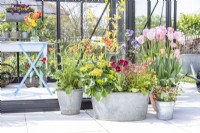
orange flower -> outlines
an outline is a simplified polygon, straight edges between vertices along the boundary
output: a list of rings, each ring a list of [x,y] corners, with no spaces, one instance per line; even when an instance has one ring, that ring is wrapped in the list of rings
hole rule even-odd
[[[147,61],[150,65],[152,62],[152,57],[148,57]]]
[[[75,44],[72,48],[72,51],[75,52],[76,52],[78,48]]]
[[[37,13],[36,13],[32,15],[32,18],[35,20],[39,18],[39,14]]]
[[[106,48],[110,48],[110,47],[112,43],[112,39],[104,37],[102,37],[102,42],[105,43],[106,47]]]
[[[90,50],[93,50],[94,48],[95,47],[91,45],[87,48]]]
[[[53,48],[49,48],[49,52],[55,51],[55,49]]]
[[[28,16],[25,16],[24,18],[25,22],[28,22]]]
[[[160,49],[160,52],[163,56],[165,53],[165,49]]]
[[[31,18],[34,13],[33,12],[29,12],[29,15]]]
[[[41,10],[37,10],[37,13],[40,17],[42,13]]]
[[[91,54],[90,53],[90,50],[86,50],[85,53],[87,55]]]

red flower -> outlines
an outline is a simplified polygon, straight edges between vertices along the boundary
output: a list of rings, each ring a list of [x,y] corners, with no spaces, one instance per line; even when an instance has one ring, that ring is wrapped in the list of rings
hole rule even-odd
[[[118,61],[119,65],[123,66],[124,65],[124,61],[126,61],[121,59],[119,60]]]
[[[117,71],[115,72],[120,72],[121,70],[120,66],[116,66],[115,70]]]
[[[126,59],[124,62],[124,66],[123,64],[124,67],[128,66],[128,61]]]
[[[119,65],[124,66],[124,67],[128,66],[128,61],[126,60],[119,59],[121,60],[118,60]]]
[[[44,65],[46,62],[46,57],[43,57],[41,61],[42,61]]]
[[[26,70],[27,69],[29,68],[29,64],[27,63],[25,66]]]
[[[109,65],[113,68],[116,68],[116,64],[117,63],[113,62]]]

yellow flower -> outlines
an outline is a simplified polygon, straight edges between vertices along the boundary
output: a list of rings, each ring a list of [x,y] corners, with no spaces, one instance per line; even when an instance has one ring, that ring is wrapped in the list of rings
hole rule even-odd
[[[102,75],[103,71],[100,69],[95,68],[94,70],[89,73],[90,76],[94,76],[99,77]]]
[[[103,80],[98,79],[97,82],[99,85],[103,85]]]
[[[80,70],[82,72],[86,72],[87,70],[87,68],[85,67],[81,67]]]
[[[88,69],[93,69],[94,68],[94,64],[87,64],[85,67]]]
[[[97,67],[100,68],[102,68],[106,66],[109,66],[109,62],[107,61],[101,60],[103,61],[98,61],[97,63]]]
[[[105,54],[101,53],[98,59],[100,61],[102,61],[104,55]]]
[[[37,25],[36,21],[32,19],[31,21],[31,25],[34,27],[38,26]]]

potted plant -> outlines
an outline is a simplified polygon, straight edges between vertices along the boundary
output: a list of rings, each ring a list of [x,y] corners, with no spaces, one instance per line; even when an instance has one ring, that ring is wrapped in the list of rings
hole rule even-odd
[[[33,11],[35,10],[28,5],[24,4],[12,4],[12,5],[6,8],[6,21],[11,22],[19,22],[24,21],[24,16],[25,16],[30,12],[35,12]]]
[[[40,86],[43,87],[43,85],[39,78],[35,72],[36,71],[32,70],[29,75],[25,82],[26,87],[30,88],[31,87],[36,87]],[[39,59],[37,63],[36,62],[36,67],[40,75],[43,77],[44,81],[46,81],[46,75],[45,77],[46,73],[46,57],[42,57],[44,58]],[[26,73],[30,66],[28,63],[25,63],[25,65],[23,69],[21,69],[24,74]]]
[[[11,30],[11,25],[10,24],[5,22],[6,23],[1,24],[1,26],[0,27],[2,32],[3,32],[2,36],[4,37],[2,38],[9,39],[10,35],[10,33],[9,33]]]
[[[16,26],[12,26],[12,31],[10,32],[11,38],[12,39],[19,39],[19,33],[16,29]]]
[[[156,77],[157,81],[156,85],[155,86],[151,98],[150,96],[152,105],[156,105],[156,108],[154,107],[155,111],[156,110],[158,119],[167,120],[172,119],[175,100],[180,91],[178,84],[181,78],[184,77],[184,73],[181,70],[181,66],[179,62],[180,54],[180,50],[176,47],[179,45],[184,44],[185,40],[183,33],[175,31],[174,30],[174,29],[170,27],[166,29],[166,28],[162,26],[150,29],[146,29],[143,31],[143,35],[139,36],[137,39],[139,43],[140,43],[142,47],[141,47],[143,55],[143,60],[144,60],[148,63],[150,67],[149,68],[152,74]],[[156,102],[154,103],[153,99],[154,100],[155,98]],[[168,38],[168,40],[167,41],[164,39]],[[176,43],[175,41],[176,38]]]
[[[84,53],[88,56],[84,56],[83,65],[80,70],[81,72],[81,84],[83,88],[84,93],[92,97],[92,103],[93,107],[94,115],[96,119],[116,121],[127,121],[142,120],[146,118],[148,103],[148,99],[149,93],[152,88],[152,80],[151,75],[146,72],[146,65],[142,64],[138,65],[129,65],[128,60],[117,59],[117,56],[115,56],[115,59],[110,62],[109,60],[112,54],[112,48],[117,46],[113,45],[114,40],[103,36],[102,41],[106,46],[102,46],[91,42],[85,42],[86,52]]]
[[[63,47],[61,54],[62,61],[60,65],[61,69],[57,69],[54,75],[51,76],[56,79],[58,88],[56,90],[57,95],[60,108],[61,112],[61,114],[66,115],[72,115],[79,114],[80,112],[81,105],[83,92],[80,86],[79,85],[80,78],[79,73],[79,65],[80,65],[78,60],[80,55],[79,56],[79,51],[74,51],[74,47],[72,47],[71,45],[66,48]]]
[[[165,120],[169,120],[173,118],[173,114],[174,106],[176,99],[177,95],[180,94],[181,90],[181,89],[178,84],[179,84],[180,80],[184,77],[184,73],[181,70],[181,66],[177,58],[176,57],[180,55],[176,55],[173,53],[169,54],[163,53],[156,56],[158,57],[155,58],[155,62],[153,62],[153,69],[155,72],[155,73],[157,80],[157,85],[154,89],[152,93],[155,100],[157,116],[158,119]]]
[[[180,61],[182,65],[182,69],[188,72],[188,74],[192,74],[192,73],[191,69],[190,64],[192,64],[196,73],[198,73],[199,70],[200,72],[200,59],[199,61],[200,55],[200,34],[200,25],[199,21],[200,17],[199,13],[190,14],[186,14],[182,13],[180,15],[177,25],[178,23],[178,30],[182,31],[186,36],[186,38],[185,45],[181,45],[179,48],[181,53],[181,56]]]
[[[28,39],[29,35],[28,37],[28,26],[24,23],[20,23],[19,28],[20,33],[21,31],[21,38],[24,39]]]
[[[29,15],[28,15],[24,17],[25,23],[28,27],[28,31],[31,31],[31,35],[30,40],[32,42],[39,42],[38,30],[42,28],[43,24],[43,22],[41,18],[42,13],[41,10],[37,10],[37,11],[36,13],[30,12]]]

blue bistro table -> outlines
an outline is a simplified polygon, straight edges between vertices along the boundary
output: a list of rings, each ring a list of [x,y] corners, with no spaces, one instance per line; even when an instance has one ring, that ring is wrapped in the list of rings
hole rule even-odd
[[[43,57],[47,57],[47,43],[45,42],[0,42],[0,52],[23,52],[27,59],[30,65],[30,66],[26,74],[23,78],[19,86],[16,90],[14,94],[16,96],[23,85],[28,76],[32,70],[33,68],[34,70],[41,81],[51,96],[52,94],[52,93],[49,88],[45,82],[43,78],[39,73],[35,66],[39,58],[43,55]],[[29,52],[38,52],[37,56],[36,57],[33,62],[31,60],[27,53]],[[47,67],[47,62],[46,65]]]

